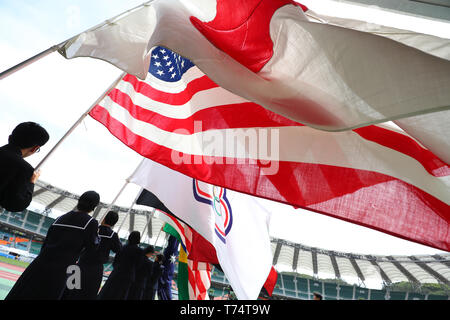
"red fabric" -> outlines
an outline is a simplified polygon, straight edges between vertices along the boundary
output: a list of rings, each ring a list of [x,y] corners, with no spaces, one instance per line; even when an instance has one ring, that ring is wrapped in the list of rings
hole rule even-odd
[[[192,229],[192,243],[190,253],[189,251],[188,259],[199,262],[207,262],[213,264],[219,264],[219,263],[214,246],[203,237],[199,233]]]
[[[278,278],[278,274],[274,267],[272,267],[268,277],[264,285],[264,288],[271,297],[275,286]]]
[[[248,0],[244,1],[238,0],[217,0],[217,16],[211,21],[205,23],[195,17],[190,18],[192,24],[214,45],[251,70],[257,72],[269,61],[273,54],[273,43],[270,36],[270,30],[269,25],[272,17],[276,10],[286,5],[291,4],[298,6],[306,12],[307,7],[290,0]]]
[[[135,119],[151,123],[163,130],[172,132],[176,130],[180,134],[190,134],[194,133],[195,125],[194,121],[201,121],[201,127],[197,128],[196,132],[200,132],[215,129],[238,128],[267,127],[302,125],[274,113],[256,104],[248,102],[230,105],[223,105],[212,108],[206,108],[185,119],[179,119],[169,118],[147,109],[133,103],[131,97],[117,89],[113,89],[108,95],[113,101],[122,106],[127,106],[126,108]]]
[[[135,151],[152,160],[192,177],[205,182],[237,191],[293,205],[364,226],[399,237],[443,250],[450,251],[450,236],[449,232],[450,210],[448,205],[420,189],[399,179],[376,172],[317,164],[280,161],[278,173],[274,175],[261,175],[262,163],[253,164],[249,163],[220,164],[210,160],[211,157],[203,157],[202,164],[194,164],[194,155],[184,155],[193,160],[190,164],[175,164],[172,160],[172,150],[136,135],[115,119],[101,106],[97,106],[89,113],[92,117],[106,126],[110,132]],[[371,130],[379,130],[374,125]]]

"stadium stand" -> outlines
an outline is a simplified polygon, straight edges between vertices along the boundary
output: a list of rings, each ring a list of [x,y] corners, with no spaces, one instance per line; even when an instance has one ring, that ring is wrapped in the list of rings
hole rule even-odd
[[[406,256],[373,256],[339,252],[310,247],[280,239],[272,239],[273,264],[280,273],[273,294],[273,299],[298,299],[305,300],[312,299],[313,292],[320,292],[325,300],[449,300],[449,291],[446,295],[424,294],[420,289],[422,284],[428,283],[449,286],[450,270],[450,254]],[[33,255],[37,255],[47,232],[54,220],[54,210],[63,213],[73,209],[79,196],[38,181],[35,191],[36,203],[46,208],[40,212],[28,210],[17,213],[11,213],[0,208],[0,244],[2,255],[9,255],[8,248],[19,249]],[[126,237],[130,229],[142,232],[144,242],[154,244],[164,223],[153,216],[153,210],[139,205],[132,209],[113,205],[113,209],[120,213],[118,225],[123,225],[121,237]],[[229,282],[220,270],[213,268],[212,272],[210,293],[213,298],[228,297],[230,289]],[[404,279],[413,281],[414,292],[395,292],[390,286]],[[366,288],[365,281],[373,279],[380,279],[385,290]],[[100,220],[110,205],[102,202],[92,215]],[[336,281],[324,281],[318,278],[318,271],[336,275]],[[358,280],[358,284],[343,285],[340,276],[345,274]],[[105,266],[105,276],[111,271],[112,267],[110,263]],[[297,270],[302,270],[301,276]]]
[[[338,296],[339,289],[337,284],[331,283],[324,283],[324,300],[337,300],[339,295]]]

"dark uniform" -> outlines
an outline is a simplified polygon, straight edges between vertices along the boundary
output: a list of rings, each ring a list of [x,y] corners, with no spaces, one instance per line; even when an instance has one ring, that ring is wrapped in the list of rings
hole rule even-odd
[[[143,255],[141,261],[136,269],[136,273],[135,280],[132,284],[127,298],[129,300],[141,300],[143,299],[148,277],[149,277],[152,271],[153,263],[147,256]]]
[[[60,299],[66,287],[66,281],[68,276],[67,269],[70,265],[75,265],[83,249],[91,250],[99,244],[99,240],[97,232],[99,222],[86,213],[82,212],[71,211],[58,218],[50,227],[39,255],[27,268],[20,277],[11,290],[5,300],[14,299],[48,299],[53,300]]]
[[[25,210],[29,205],[32,199],[32,195],[34,190],[34,184],[30,182],[34,169],[28,162],[23,159],[21,151],[19,147],[9,144],[0,147],[0,206],[9,211],[16,212]]]
[[[115,257],[113,264],[113,270],[101,290],[99,294],[98,298],[102,300],[126,300],[131,286],[136,277],[136,268],[141,261],[143,254],[142,249],[136,244],[126,244],[123,248]]]
[[[98,234],[100,238],[100,243],[98,247],[84,252],[81,256],[77,264],[80,268],[81,272],[81,289],[66,289],[63,299],[74,300],[96,300],[101,284],[103,276],[103,265],[108,262],[109,256],[111,249],[114,253],[118,254],[122,248],[122,245],[116,232],[115,232],[108,226],[101,225],[98,230]]]
[[[153,262],[152,270],[150,275],[147,280],[146,288],[145,289],[144,300],[155,300],[156,293],[158,289],[158,281],[159,279],[162,275],[164,270],[164,266],[157,262]]]

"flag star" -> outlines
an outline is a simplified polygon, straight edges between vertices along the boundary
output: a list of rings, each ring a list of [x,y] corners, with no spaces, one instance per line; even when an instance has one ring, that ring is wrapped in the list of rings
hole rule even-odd
[[[160,67],[161,67],[161,62],[156,61],[154,64],[155,66]]]
[[[159,69],[158,69],[157,74],[161,76],[165,73],[161,70]]]
[[[171,255],[170,257],[170,261],[173,265],[176,261],[176,256],[175,255]]]
[[[169,68],[169,72],[171,72],[175,69],[174,68],[173,66]]]
[[[172,73],[171,76],[171,78],[174,78],[176,75],[176,73]]]
[[[168,54],[167,56],[166,54],[163,58],[164,60],[168,60],[169,58]]]
[[[156,54],[155,54],[151,56],[155,59],[159,59],[159,56]]]
[[[170,66],[172,63],[172,61],[168,61],[166,64],[166,66]]]
[[[166,51],[165,49],[161,49],[160,51],[163,55],[164,53],[165,55]]]

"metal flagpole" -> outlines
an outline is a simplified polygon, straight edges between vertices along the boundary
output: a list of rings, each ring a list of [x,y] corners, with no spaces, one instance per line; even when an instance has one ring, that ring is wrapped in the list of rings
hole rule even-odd
[[[159,239],[161,232],[163,228],[163,226],[162,226],[159,232],[155,242],[154,244],[155,250],[156,248],[157,242]]]
[[[0,80],[1,80],[21,69],[27,66],[52,53],[57,50],[68,41],[65,41],[57,45],[55,45],[39,53],[34,56],[29,58],[10,68],[0,73]]]
[[[37,61],[55,51],[63,49],[64,45],[69,42],[81,35],[83,33],[90,32],[103,26],[106,24],[113,24],[115,20],[126,14],[139,8],[150,4],[153,0],[144,3],[131,9],[127,10],[122,13],[95,26],[90,28],[85,31],[78,34],[66,40],[43,51],[35,55],[4,71],[0,73],[0,80],[1,80],[16,72],[25,67]]]
[[[104,92],[89,108],[86,112],[83,113],[80,117],[64,135],[56,144],[46,155],[40,162],[36,167],[35,170],[38,170],[43,164],[50,156],[59,146],[74,130],[84,119],[89,113],[93,107],[95,107],[116,85],[125,75],[127,73],[123,72]]]
[[[143,158],[139,165],[136,168],[131,176],[125,179],[125,182],[121,189],[112,202],[111,202],[106,211],[102,217],[99,221],[102,221],[108,212],[110,211],[120,195],[121,195],[123,191],[130,181],[130,177],[134,175],[134,172],[138,169],[140,165],[145,159],[146,158]],[[131,210],[138,198],[143,189],[142,186],[141,188],[135,199],[131,205],[128,211],[117,232],[118,234],[122,227],[124,222],[128,216],[128,215],[131,211]]]
[[[104,218],[106,215],[112,208],[119,197],[122,193],[125,188],[128,184],[129,183],[128,179],[126,179],[124,184],[120,190],[111,203],[110,203],[105,212],[98,221],[101,223]]]
[[[143,231],[143,236],[147,230],[150,223],[151,223],[151,219],[153,218],[154,213],[156,209],[153,208],[153,210],[149,215],[149,219]],[[148,241],[150,240],[149,238]],[[148,236],[147,237],[148,239]]]
[[[141,193],[143,189],[142,187],[141,187],[133,202],[130,206],[125,217],[122,222],[120,226],[116,232],[117,232],[118,235],[125,221],[129,215],[138,198]],[[142,235],[141,236],[142,238]]]

